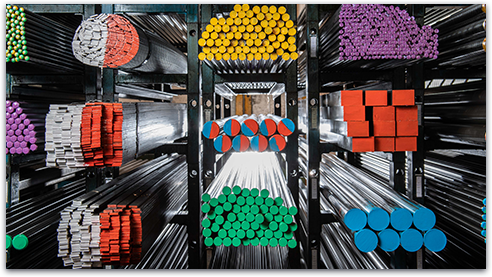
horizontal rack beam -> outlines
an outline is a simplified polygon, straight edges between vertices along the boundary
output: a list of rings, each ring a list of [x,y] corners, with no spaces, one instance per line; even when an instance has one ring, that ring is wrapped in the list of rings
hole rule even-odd
[[[272,82],[283,83],[284,81],[284,74],[280,73],[277,73],[273,74],[216,74],[215,77],[215,83],[234,82]]]
[[[114,13],[186,13],[186,5],[180,4],[114,4]]]
[[[166,144],[158,147],[153,150],[154,153],[160,153],[165,154],[170,153],[187,154],[187,147],[188,147],[187,143],[169,143],[171,144]]]
[[[439,69],[437,70],[424,70],[424,75],[426,80],[439,79],[458,79],[479,78],[486,78],[486,69],[470,69],[466,70],[462,69]]]
[[[115,79],[116,84],[134,84],[136,83],[149,84],[176,83],[181,84],[186,84],[187,80],[187,74],[118,74]]]
[[[82,4],[17,4],[27,10],[32,12],[35,13],[78,13],[82,14],[84,9]]]
[[[83,78],[79,75],[12,75],[12,81],[13,85],[21,85],[42,84],[82,84]]]

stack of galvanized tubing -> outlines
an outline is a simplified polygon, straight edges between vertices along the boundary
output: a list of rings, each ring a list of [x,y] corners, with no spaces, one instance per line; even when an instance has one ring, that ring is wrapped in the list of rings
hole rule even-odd
[[[202,134],[207,139],[214,139],[214,148],[220,153],[228,152],[231,148],[238,152],[244,152],[250,150],[256,152],[261,152],[266,151],[268,147],[274,152],[282,151],[286,145],[286,137],[290,136],[295,130],[295,125],[292,120],[274,115],[270,114],[266,115],[261,114],[258,116],[254,114],[250,115],[246,115],[239,116],[233,116],[219,120],[206,122],[203,127]]]

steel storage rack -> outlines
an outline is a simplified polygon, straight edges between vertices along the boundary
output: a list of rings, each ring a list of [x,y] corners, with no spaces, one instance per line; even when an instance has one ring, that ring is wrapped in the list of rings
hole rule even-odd
[[[350,82],[376,80],[392,82],[392,89],[415,89],[415,104],[421,109],[423,105],[424,70],[422,61],[409,66],[392,68],[385,70],[369,70],[359,69],[343,70],[326,68],[321,65],[319,58],[322,54],[319,43],[319,27],[322,17],[330,13],[332,18],[337,13],[338,5],[307,5],[306,6],[306,26],[303,34],[307,52],[306,65],[306,91],[307,131],[307,140],[309,148],[307,169],[308,209],[308,248],[304,250],[308,265],[312,268],[319,268],[320,239],[321,225],[331,222],[335,219],[326,215],[320,209],[319,196],[319,166],[321,154],[331,152],[338,152],[339,157],[347,157],[348,163],[353,163],[353,153],[341,149],[335,145],[320,142],[319,124],[320,120],[320,91],[334,91],[348,88],[347,86],[341,87],[337,84]],[[422,121],[424,114],[420,113],[417,151],[408,153],[408,190],[405,183],[405,152],[395,152],[388,155],[390,160],[390,184],[395,190],[421,203],[424,199],[423,188],[423,179],[424,139]],[[424,259],[423,255],[424,251],[420,250],[412,257],[407,258],[404,250],[398,249],[392,254],[391,263],[394,268],[423,268]],[[422,25],[424,16],[424,5],[406,5],[409,14],[415,17],[417,24]],[[338,24],[336,21],[331,24]]]
[[[258,74],[260,73],[242,74],[218,74],[205,63],[202,63],[201,69],[202,81],[202,92],[203,114],[204,122],[216,119],[220,119],[219,113],[214,113],[214,107],[219,108],[220,104],[217,100],[219,96],[215,89],[217,84],[241,82],[273,82],[285,84],[285,90],[287,106],[281,107],[280,100],[280,96],[275,97],[275,112],[279,115],[282,108],[286,109],[286,117],[290,119],[297,125],[298,114],[297,87],[297,63],[294,59],[284,72],[280,73]],[[297,148],[298,148],[297,141],[298,132],[296,130],[289,138],[286,147],[281,153],[285,153],[285,159],[287,183],[297,206],[299,202],[298,179]],[[204,189],[206,189],[222,166],[227,160],[230,153],[222,154],[220,158],[216,159],[218,153],[213,146],[213,140],[205,140],[203,142],[203,167]],[[217,5],[201,4],[201,30],[204,31],[213,14],[227,12],[233,10],[233,5]],[[299,246],[289,249],[289,264],[291,268],[300,268],[300,259]],[[286,7],[291,20],[296,24],[297,13],[296,5],[288,4]],[[207,269],[213,252],[213,248],[206,248],[206,267]],[[230,103],[228,99],[222,97],[224,104],[224,117],[230,116],[230,112],[227,112],[227,107]],[[298,214],[295,221],[299,222]],[[284,159],[280,154],[278,159]],[[298,237],[298,230],[294,233]]]
[[[187,28],[188,32],[186,39],[188,45],[177,45],[188,53],[188,74],[126,74],[113,69],[104,69],[100,71],[96,67],[84,66],[82,72],[77,72],[66,74],[46,74],[39,71],[29,75],[18,74],[18,71],[7,72],[7,97],[17,97],[23,100],[30,100],[29,95],[22,85],[80,86],[80,93],[73,96],[66,94],[51,95],[52,99],[58,97],[54,102],[60,101],[65,97],[67,102],[80,101],[94,101],[113,102],[117,101],[116,86],[126,84],[183,84],[187,86],[188,102],[188,143],[177,142],[160,146],[148,152],[157,156],[167,153],[196,153],[196,155],[187,155],[189,170],[189,200],[195,197],[197,204],[200,198],[200,170],[199,147],[199,123],[201,119],[199,103],[200,99],[198,50],[197,37],[198,29],[199,5],[112,5],[108,4],[98,5],[91,4],[79,5],[20,5],[28,11],[56,17],[56,13],[70,18],[80,14],[84,20],[95,13],[113,13],[117,14],[132,13],[170,13],[186,15]],[[43,161],[45,153],[35,154],[19,156],[7,155],[7,180],[8,196],[7,207],[19,202],[19,164],[24,164],[34,161]],[[200,268],[200,247],[198,243],[199,229],[199,218],[187,217],[188,213],[199,217],[199,204],[189,206],[189,211],[179,213],[172,221],[190,226],[195,224],[197,228],[188,228],[196,231],[194,235],[190,230],[189,241],[190,268]],[[119,168],[88,168],[84,170],[78,170],[77,176],[85,175],[86,190],[90,191],[118,176]]]
[[[323,46],[323,23],[338,25],[337,14],[341,5],[306,4],[301,11],[296,3],[283,5],[297,29],[295,37],[299,56],[286,67],[273,73],[225,72],[210,62],[199,60],[199,40],[212,17],[232,11],[234,4],[86,4],[82,5],[20,5],[29,11],[56,20],[86,19],[95,13],[121,14],[142,29],[163,28],[159,23],[144,21],[145,16],[174,14],[180,17],[186,27],[181,38],[172,44],[187,55],[187,74],[161,74],[98,68],[79,64],[80,68],[69,72],[33,70],[27,74],[20,72],[21,65],[7,67],[6,86],[7,98],[23,101],[41,101],[44,105],[57,100],[64,103],[101,101],[109,103],[118,102],[118,87],[136,86],[140,88],[156,85],[169,90],[172,83],[187,87],[185,92],[172,92],[187,96],[187,137],[155,148],[146,153],[155,157],[175,153],[186,155],[187,181],[186,209],[178,212],[170,222],[174,224],[167,233],[174,234],[186,227],[187,252],[189,269],[211,269],[216,247],[205,246],[202,228],[201,197],[230,157],[230,152],[222,154],[215,150],[213,140],[202,138],[202,123],[231,116],[234,98],[223,93],[220,88],[233,83],[263,83],[272,82],[285,85],[284,89],[275,94],[272,105],[275,114],[280,116],[283,112],[296,126],[294,133],[288,138],[286,147],[276,155],[284,172],[290,192],[297,207],[306,207],[306,215],[295,214],[299,228],[294,232],[298,245],[288,250],[288,268],[318,269],[325,268],[322,257],[326,240],[342,240],[338,233],[331,238],[324,237],[328,231],[332,232],[340,223],[335,212],[323,206],[322,179],[322,155],[336,152],[337,156],[371,176],[390,184],[393,190],[419,203],[427,205],[436,212],[440,229],[444,230],[452,246],[439,254],[424,248],[411,253],[399,248],[385,256],[393,269],[453,267],[455,263],[462,267],[485,267],[485,244],[480,244],[481,235],[472,233],[481,226],[473,226],[482,219],[471,219],[451,213],[447,209],[472,215],[480,214],[480,204],[485,194],[485,139],[481,133],[485,128],[485,62],[480,60],[485,54],[477,50],[478,44],[469,43],[473,53],[458,49],[460,59],[449,58],[453,50],[433,61],[417,60],[409,62],[392,61],[362,68],[350,64],[346,67],[324,65],[328,51]],[[410,89],[415,91],[415,104],[418,108],[418,126],[417,151],[385,153],[354,153],[322,139],[320,129],[324,99],[328,93],[353,89]],[[477,5],[457,5],[441,7],[437,5],[395,5],[408,12],[419,26],[431,24],[445,30],[458,29],[457,33],[446,34],[448,40],[469,35],[474,42],[479,41],[486,35],[477,22],[485,18],[485,9]],[[86,191],[91,191],[119,176],[119,167],[92,168],[87,169],[46,171],[49,185],[56,188],[84,181]],[[25,155],[6,155],[7,169],[7,209],[23,201],[21,190],[47,181],[33,179],[29,182],[21,180],[22,167],[42,162],[46,155],[39,151]],[[465,249],[480,259],[453,257],[460,249]],[[462,223],[460,231],[453,230],[453,220]],[[447,180],[446,175],[463,176],[461,180]],[[463,24],[475,25],[473,34]],[[448,92],[449,103],[439,96]],[[308,145],[305,155],[301,145]],[[240,89],[238,93],[247,93],[248,89]],[[285,96],[285,106],[280,96]],[[474,125],[468,129],[462,125]],[[307,161],[304,167],[301,157]],[[466,186],[465,192],[458,192]],[[338,54],[338,47],[333,53]]]

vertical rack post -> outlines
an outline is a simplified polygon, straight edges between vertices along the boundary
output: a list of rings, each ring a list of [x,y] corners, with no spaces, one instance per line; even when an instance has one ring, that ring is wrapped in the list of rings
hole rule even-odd
[[[405,169],[405,152],[394,152],[391,154],[390,169],[390,184],[394,190],[402,194],[406,194],[405,175],[404,171]],[[406,252],[400,247],[391,254],[391,262],[392,266],[396,269],[403,269],[407,268]],[[405,89],[405,68],[401,67],[395,69],[393,73],[393,80],[392,85],[393,89]]]
[[[202,191],[200,156],[201,149],[200,130],[201,115],[200,106],[200,87],[199,83],[200,69],[200,63],[198,58],[199,18],[199,9],[198,4],[187,4],[186,20],[187,24],[187,49],[188,67],[187,78],[188,112],[187,116],[188,122],[188,149],[187,153],[188,173],[188,259],[188,267],[195,269],[200,268],[202,264],[200,226],[201,219],[200,206],[200,198]]]
[[[214,120],[214,105],[213,107],[214,99],[214,71],[206,63],[202,62],[201,64],[202,74],[202,92],[203,114],[203,123]],[[214,168],[215,160],[215,152],[212,139],[203,139],[203,160],[204,182],[204,191],[207,188],[214,178],[215,174]],[[201,4],[201,18],[200,22],[201,30],[204,30],[210,21],[212,14],[212,4]]]
[[[419,60],[419,62],[411,66],[408,71],[407,86],[415,90],[415,104],[418,108],[418,126],[417,151],[409,152],[407,154],[407,161],[409,165],[408,170],[408,189],[407,194],[411,200],[412,199],[422,204],[424,203],[424,159],[425,155],[424,142],[424,128],[423,124],[424,106],[424,83],[425,81],[423,72],[424,70],[423,62]],[[424,21],[425,7],[424,5],[411,4],[409,7],[409,14],[415,17],[416,23],[421,27]],[[415,265],[417,269],[423,269],[425,260],[425,251],[423,247],[415,253]]]
[[[307,266],[316,270],[319,266],[319,260],[320,254],[319,250],[321,225],[320,222],[319,179],[319,167],[320,163],[319,142],[320,137],[319,130],[319,72],[318,47],[319,43],[318,32],[319,17],[317,4],[307,4],[306,8],[307,10],[306,44],[307,58],[306,76],[307,96],[308,130],[307,134],[308,146],[308,176],[307,180],[308,194],[307,204],[308,216],[307,230],[308,236],[306,248]]]
[[[277,96],[274,100],[274,114],[278,116],[281,116],[282,107],[281,104],[281,96]],[[287,72],[286,74],[288,74]]]
[[[93,101],[98,99],[97,90],[97,68],[88,65],[84,65],[84,82],[83,87],[86,99],[86,101]],[[91,167],[86,169],[86,190],[89,191],[93,190],[104,182],[104,169]],[[84,20],[88,18],[96,12],[96,4],[84,4]]]
[[[223,97],[224,107],[224,118],[226,117],[230,117],[231,115],[231,100],[224,98]]]
[[[215,95],[215,119],[221,119],[222,117],[222,97],[220,95],[216,94]]]
[[[292,195],[296,206],[299,207],[299,189],[298,154],[298,103],[297,80],[297,60],[294,60],[288,67],[284,76],[284,80],[286,93],[287,111],[287,118],[291,119],[296,127],[294,133],[289,136],[287,140],[286,151],[287,171],[287,183]],[[300,268],[300,245],[298,244],[294,249],[289,248],[289,263],[292,268]],[[296,4],[287,4],[287,11],[295,26],[297,22],[297,8]],[[280,105],[281,96],[278,96],[275,100],[275,106],[277,103],[277,98]],[[295,230],[295,235],[298,240],[299,237],[299,230]],[[299,215],[296,215],[296,222],[300,221]],[[295,37],[297,42],[297,34]],[[274,111],[278,111],[276,107]]]
[[[118,102],[118,100],[115,96],[115,75],[117,74],[117,70],[114,69],[104,68],[102,74],[102,98],[103,102],[109,103]],[[106,167],[105,170],[105,177],[106,182],[110,181],[111,179],[116,178],[119,174],[119,167]],[[101,4],[101,12],[111,14],[114,12],[114,4]]]

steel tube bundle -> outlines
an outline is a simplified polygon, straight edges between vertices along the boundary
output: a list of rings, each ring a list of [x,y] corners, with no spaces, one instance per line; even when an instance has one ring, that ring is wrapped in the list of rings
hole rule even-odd
[[[286,180],[276,156],[272,153],[245,153],[239,154],[234,152],[202,196],[203,203],[201,209],[206,215],[202,222],[205,246],[231,246],[238,247],[242,245],[281,247],[295,248],[297,244],[293,232],[298,228],[294,217],[298,211],[289,190],[286,186]],[[256,162],[243,163],[247,160]]]
[[[186,200],[186,187],[187,175],[185,157],[181,155],[165,155],[149,162],[143,166],[100,187],[75,199],[61,214],[61,219],[58,229],[59,252],[58,256],[62,258],[65,266],[71,266],[75,268],[83,268],[98,267],[104,264],[120,264],[139,263],[142,254],[146,253],[160,233],[165,224],[169,222],[181,208]]]
[[[61,72],[81,72],[83,69],[71,53],[71,37],[74,30],[67,26],[48,18],[28,11],[21,7],[9,5],[7,5],[7,37],[6,55],[8,71],[20,72],[25,73],[34,69]],[[27,68],[25,63],[33,66]],[[23,63],[23,65],[15,65],[15,63]]]
[[[325,254],[321,256],[321,260],[329,260],[333,266],[329,269],[387,269],[390,267],[374,252],[370,252],[366,253],[360,252],[354,243],[351,237],[351,234],[344,229],[340,223],[334,223],[322,225],[322,244]]]
[[[440,66],[481,66],[485,65],[486,49],[486,24],[485,20],[486,16],[484,4],[475,4],[467,7],[459,12],[444,20],[437,23],[434,27],[440,29],[439,48],[439,55],[436,61],[427,61],[429,67]]]
[[[278,152],[283,150],[286,145],[286,137],[291,135],[295,130],[295,124],[289,119],[270,114],[266,115],[261,114],[258,116],[254,114],[250,115],[245,114],[241,116],[233,116],[218,120],[206,122],[203,127],[202,132],[203,136],[208,139],[214,139],[214,147],[218,152],[223,153],[227,152],[232,148],[238,152],[244,152],[250,149],[256,152],[264,152],[269,146],[272,151]]]
[[[121,16],[113,14],[97,14],[90,17],[82,22],[75,32],[72,43],[73,55],[84,64],[98,67],[117,68],[124,70],[128,70],[142,72],[152,72],[168,74],[187,74],[187,60],[185,55],[171,44],[159,36],[142,30],[138,27],[133,25],[125,18]]]
[[[297,31],[295,26],[284,6],[255,6],[251,8],[248,4],[234,5],[234,10],[228,13],[228,17],[213,17],[202,33],[198,43],[202,50],[198,57],[216,71],[221,74],[277,73],[283,72],[292,61],[298,58],[295,35]]]
[[[49,106],[45,104],[37,104],[10,100],[6,100],[6,154],[26,154],[43,149],[44,141],[43,133],[45,132],[43,114],[45,114]]]
[[[187,237],[188,239],[187,227],[183,225],[169,223],[164,228],[154,243],[138,264],[125,266],[124,269],[184,269],[188,268],[188,246]]]
[[[394,6],[385,6],[377,4],[369,4],[354,5],[344,4],[335,12],[326,16],[320,23],[320,47],[322,68],[349,67],[353,68],[380,69],[411,64],[420,58],[437,58],[437,36],[438,30],[425,25],[421,29],[414,20],[406,11]],[[398,63],[383,61],[389,59],[402,60]]]
[[[361,171],[340,160],[332,155],[323,155],[320,170],[325,180],[321,179],[320,184],[323,189],[323,193],[332,203],[341,222],[349,229],[353,231],[364,230],[373,232],[369,229],[364,229],[366,219],[362,216],[352,216],[347,212],[352,208],[363,210],[367,215],[368,228],[379,232],[377,237],[373,237],[373,247],[368,247],[368,243],[362,245],[369,248],[361,249],[357,243],[357,239],[354,235],[356,245],[364,252],[369,252],[374,250],[379,241],[380,248],[386,251],[394,251],[400,245],[406,250],[412,252],[417,251],[424,243],[424,239],[427,235],[426,247],[433,251],[441,251],[446,244],[446,237],[440,230],[432,229],[436,221],[434,213],[430,210],[405,198],[394,191],[390,187],[376,179],[371,178]],[[386,229],[391,222],[392,229]],[[301,147],[305,147],[305,143],[300,142]],[[431,237],[435,238],[434,242],[429,241]],[[301,151],[301,157],[306,155]],[[414,225],[417,229],[409,228]],[[364,197],[358,195],[362,192]],[[420,232],[425,232],[424,237]],[[399,234],[393,230],[400,232]]]
[[[52,167],[119,166],[163,144],[170,143],[179,138],[185,136],[187,130],[186,121],[185,104],[158,103],[86,103],[88,104],[50,105],[50,111],[46,116],[46,143],[45,148],[47,152],[46,165]]]
[[[56,229],[59,219],[59,213],[75,198],[81,195],[85,192],[85,184],[81,179],[70,183],[45,195],[21,202],[7,209],[6,220],[6,236],[11,238],[11,243],[10,258],[7,262],[7,268],[61,268],[62,264],[60,260],[56,258]],[[7,250],[10,248],[7,243]]]
[[[288,249],[278,245],[274,247],[266,247],[250,245],[240,245],[237,247],[227,247],[223,245],[217,247],[211,262],[211,268],[214,269],[288,269]]]
[[[434,210],[439,219],[436,226],[443,231],[448,239],[447,247],[439,253],[430,253],[427,257],[432,268],[486,268],[486,248],[483,240],[481,224],[483,220],[481,208],[486,194],[486,180],[485,155],[482,156],[467,154],[458,150],[435,150],[426,153],[425,164],[426,206]],[[458,257],[457,252],[462,253]]]
[[[320,251],[321,259],[326,268],[330,269],[341,268],[364,268],[371,269],[378,268],[383,269],[388,268],[387,264],[383,260],[378,252],[374,251],[368,252],[361,252],[354,240],[355,232],[346,228],[345,224],[335,223],[331,223],[326,225],[322,225],[321,240],[321,247]],[[320,194],[320,204],[323,211],[337,214],[339,207],[335,206],[331,200],[327,200],[325,190]],[[300,201],[301,209],[301,218],[305,223],[307,218],[302,216],[306,214],[306,205],[302,203],[307,201],[307,188],[300,178],[299,182],[301,194],[303,201]],[[369,241],[367,237],[363,239],[363,235],[357,234],[359,240]],[[340,218],[338,219],[342,222]]]
[[[424,114],[424,122],[426,135],[436,141],[443,141],[461,144],[468,144],[475,145],[479,147],[485,147],[486,119],[486,92],[485,81],[475,82],[431,88],[426,90],[424,100],[425,105]]]

